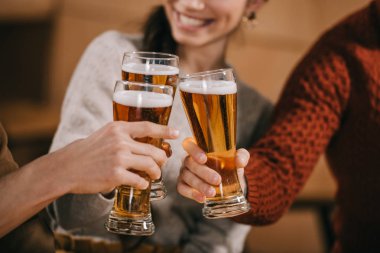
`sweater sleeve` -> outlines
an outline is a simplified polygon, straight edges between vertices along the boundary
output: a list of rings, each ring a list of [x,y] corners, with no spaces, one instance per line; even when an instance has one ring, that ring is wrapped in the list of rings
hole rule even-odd
[[[298,66],[289,79],[275,109],[275,113],[272,125],[264,136],[250,151],[251,157],[248,165],[245,170],[248,187],[248,199],[251,205],[251,212],[236,218],[241,222],[257,225],[273,223],[287,210],[309,176],[320,155],[324,151],[335,131],[339,128],[343,113],[346,107],[350,91],[350,85],[348,73],[344,59],[330,47],[319,42],[310,52]]]
[[[112,120],[112,93],[116,80],[120,79],[121,72],[120,67],[122,61],[123,51],[130,50],[134,50],[134,46],[117,32],[111,31],[103,34],[90,43],[81,58],[74,73],[65,96],[61,114],[61,120],[53,141],[50,151],[54,151],[78,139],[86,137]],[[105,215],[111,208],[113,201],[102,197],[100,194],[96,194],[76,195],[68,194],[55,201],[48,209],[57,224],[65,229],[72,229],[87,225]]]

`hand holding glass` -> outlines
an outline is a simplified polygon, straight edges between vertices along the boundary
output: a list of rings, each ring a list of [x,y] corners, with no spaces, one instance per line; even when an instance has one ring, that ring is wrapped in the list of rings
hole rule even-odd
[[[167,125],[173,101],[173,91],[172,87],[138,83],[118,81],[116,84],[113,97],[113,112],[115,122],[120,120],[129,122],[138,121],[149,121],[163,125]],[[111,232],[132,235],[149,235],[153,234],[155,230],[150,211],[150,184],[146,190],[140,190],[130,186],[124,185],[117,187],[114,204],[107,221],[106,226],[107,230]],[[135,140],[156,146],[161,149],[162,139],[147,137],[136,139]],[[146,173],[135,170],[131,170],[150,182],[151,180]]]
[[[236,123],[237,89],[233,73],[231,69],[222,69],[219,70],[197,73],[182,78],[180,84],[180,92],[182,101],[194,136],[199,147],[205,151],[207,156],[207,160],[206,165],[220,174],[222,181],[220,185],[215,187],[216,195],[211,198],[206,198],[203,210],[203,215],[208,218],[222,218],[235,216],[247,212],[250,208],[244,196],[238,179],[237,170],[235,165],[236,149]]]
[[[152,52],[126,52],[123,57],[122,68],[122,80],[143,83],[149,83],[155,85],[167,85],[173,87],[173,97],[174,95],[178,84],[179,66],[179,60],[177,56],[172,54]],[[150,199],[153,201],[163,199],[167,195],[166,189],[161,178],[152,182],[151,193]]]

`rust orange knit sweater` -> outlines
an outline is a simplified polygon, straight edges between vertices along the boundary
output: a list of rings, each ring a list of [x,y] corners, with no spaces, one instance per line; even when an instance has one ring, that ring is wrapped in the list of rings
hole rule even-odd
[[[248,199],[252,208],[248,214],[238,217],[238,221],[255,225],[266,224],[276,221],[288,208],[306,181],[321,154],[325,152],[331,169],[336,179],[338,186],[336,197],[338,212],[333,221],[337,239],[335,246],[345,252],[380,252],[380,24],[379,14],[373,1],[368,7],[353,14],[323,35],[290,76],[276,109],[272,126],[264,137],[250,150],[251,156],[250,162],[245,171],[248,184]]]

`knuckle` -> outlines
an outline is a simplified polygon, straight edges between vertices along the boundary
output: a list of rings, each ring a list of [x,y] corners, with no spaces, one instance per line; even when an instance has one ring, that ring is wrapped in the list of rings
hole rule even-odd
[[[144,187],[144,183],[143,179],[137,176],[135,180],[132,182],[134,183],[135,187],[139,188],[143,188]]]
[[[165,162],[167,159],[166,153],[165,151],[161,149],[157,149],[157,155],[159,160],[163,162]]]
[[[189,155],[187,156],[186,156],[183,162],[184,166],[186,166],[186,168],[189,163],[190,157]]]
[[[145,188],[149,187],[149,183],[144,179],[139,176],[138,175],[137,183],[139,188],[143,189],[147,189]]]
[[[154,167],[157,167],[157,165],[154,160],[150,157],[146,157],[145,162],[145,167],[146,165],[148,169],[149,167],[149,170]]]
[[[121,161],[119,160],[125,159],[125,153],[123,149],[118,149],[114,151],[115,160],[116,158],[118,162],[119,161]]]
[[[151,132],[155,129],[154,128],[151,122],[147,121],[142,121],[141,124],[142,129],[150,133]]]
[[[109,171],[109,176],[106,178],[108,178],[110,182],[114,182],[119,180],[121,177],[123,173],[124,172],[120,169],[115,168],[110,170]]]
[[[202,182],[199,186],[200,188],[198,189],[202,189],[203,194],[204,193],[208,193],[210,190],[210,186],[207,185],[203,183]]]
[[[112,145],[113,151],[114,152],[122,152],[124,151],[126,147],[125,148],[125,143],[123,141],[119,140],[115,140]]]
[[[118,136],[120,132],[120,130],[118,122],[114,122],[114,123],[109,125],[108,130],[108,134],[113,137],[116,136]]]
[[[153,146],[149,146],[148,152],[154,159],[155,160],[161,165],[167,160],[166,154],[164,150],[157,148]]]
[[[193,171],[197,169],[198,168],[196,168],[198,164],[197,164],[191,156],[187,156],[189,157],[186,160],[186,166],[189,170]]]
[[[195,160],[191,157],[190,157],[187,164],[187,168],[190,170],[195,173],[200,170],[199,169],[198,167],[200,166],[194,161]]]
[[[161,175],[160,170],[157,165],[153,160],[148,166],[147,164],[148,168],[147,166],[147,172],[151,175],[152,179],[157,179],[158,177],[159,179],[160,173]]]
[[[182,176],[183,181],[190,185],[191,185],[193,181],[192,178],[192,173],[188,170],[184,170]]]
[[[184,182],[181,181],[177,183],[177,187],[176,187],[178,192],[182,195],[186,194],[185,193],[184,188]]]
[[[127,159],[124,152],[120,151],[116,151],[114,154],[113,159],[113,164],[115,167],[123,165]]]

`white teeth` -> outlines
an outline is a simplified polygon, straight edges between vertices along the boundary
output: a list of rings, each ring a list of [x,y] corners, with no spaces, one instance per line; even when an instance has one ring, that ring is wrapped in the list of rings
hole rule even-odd
[[[192,18],[179,14],[179,19],[182,24],[186,25],[197,26],[201,26],[205,24],[205,21],[197,19]]]

